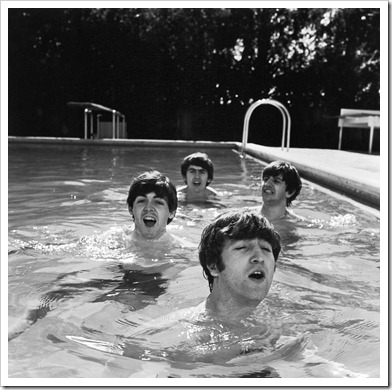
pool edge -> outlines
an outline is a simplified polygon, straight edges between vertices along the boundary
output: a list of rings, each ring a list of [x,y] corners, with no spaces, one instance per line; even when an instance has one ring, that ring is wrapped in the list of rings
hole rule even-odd
[[[262,147],[262,145],[248,144],[244,151],[251,156],[267,163],[277,160],[284,160],[291,163],[296,166],[301,176],[305,179],[352,198],[357,201],[380,211],[380,188],[360,180],[351,179],[330,170],[312,166],[311,161],[306,161],[306,164],[295,158],[288,153],[282,159],[282,154],[279,148]],[[99,146],[153,146],[176,147],[185,147],[189,148],[194,147],[229,148],[239,151],[242,143],[234,141],[198,141],[176,140],[142,139],[92,139],[49,137],[28,137],[8,136],[8,142],[13,143],[36,143],[57,144],[55,143],[82,145]]]
[[[218,142],[214,141],[201,141],[179,140],[140,139],[88,139],[64,137],[27,137],[9,136],[8,141],[12,143],[36,143],[57,144],[55,143],[100,146],[149,146],[182,147],[180,146],[189,147],[207,147],[237,148],[237,142],[223,141]]]
[[[323,169],[318,167],[311,166],[311,161],[308,161],[306,165],[299,159],[292,156],[288,153],[283,157],[279,147],[275,153],[268,148],[265,148],[258,145],[249,145],[245,148],[245,152],[251,156],[261,160],[267,163],[278,160],[283,160],[292,163],[297,169],[300,174],[303,178],[349,197],[367,206],[380,210],[380,188],[364,181],[356,180],[335,172],[327,166]]]

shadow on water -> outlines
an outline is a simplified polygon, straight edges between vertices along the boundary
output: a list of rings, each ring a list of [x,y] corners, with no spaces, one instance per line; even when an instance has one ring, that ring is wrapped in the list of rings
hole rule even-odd
[[[131,311],[139,310],[150,304],[154,303],[157,298],[165,292],[165,285],[168,280],[162,277],[161,272],[153,272],[149,273],[138,270],[132,270],[126,269],[120,264],[117,269],[124,274],[120,282],[110,279],[92,279],[86,282],[80,283],[67,283],[63,285],[61,289],[48,292],[40,298],[40,305],[35,309],[30,310],[25,318],[26,326],[22,329],[9,335],[8,339],[11,340],[23,333],[26,328],[31,326],[41,319],[45,318],[49,312],[56,309],[61,302],[68,300],[74,297],[82,295],[89,290],[94,290],[101,291],[111,287],[110,291],[103,294],[91,302],[103,302],[112,300],[127,305]],[[58,281],[72,274],[67,274],[57,278]]]
[[[162,286],[169,280],[162,278],[162,274],[157,272],[151,273],[146,273],[139,270],[123,270],[124,274],[122,282],[109,292],[94,300],[93,302],[102,302],[112,300],[128,305],[131,310],[140,310],[149,304],[165,292],[165,288]]]

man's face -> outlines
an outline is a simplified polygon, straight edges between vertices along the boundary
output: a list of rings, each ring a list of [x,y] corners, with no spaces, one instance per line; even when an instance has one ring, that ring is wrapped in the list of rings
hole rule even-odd
[[[135,229],[143,239],[158,239],[166,230],[167,222],[169,218],[174,218],[175,212],[170,213],[167,201],[163,198],[158,197],[154,191],[145,195],[141,195],[136,197],[132,208],[129,208],[130,214],[134,216],[135,225]]]
[[[188,188],[191,192],[198,192],[203,190],[206,188],[208,179],[208,174],[207,170],[199,166],[194,165],[190,165],[187,170],[185,180],[187,184]]]
[[[225,243],[221,254],[224,267],[222,271],[213,270],[211,275],[215,276],[213,289],[217,288],[221,290],[220,295],[233,302],[237,305],[251,306],[256,306],[266,297],[271,286],[275,270],[275,261],[271,246],[266,240],[255,238],[248,240],[233,240],[227,239]]]
[[[290,197],[291,193],[286,192],[286,184],[283,180],[282,175],[276,176],[267,176],[263,177],[262,182],[262,193],[263,201],[267,203],[273,203],[286,202],[286,198]]]

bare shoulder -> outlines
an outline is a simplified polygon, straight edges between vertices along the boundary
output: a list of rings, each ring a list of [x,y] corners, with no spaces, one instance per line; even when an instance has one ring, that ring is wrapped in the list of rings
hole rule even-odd
[[[219,195],[218,190],[217,192],[214,188],[210,187],[207,187],[206,189],[208,196],[217,196]]]
[[[287,218],[293,221],[302,222],[302,221],[306,221],[306,218],[292,211],[287,210],[286,215]]]

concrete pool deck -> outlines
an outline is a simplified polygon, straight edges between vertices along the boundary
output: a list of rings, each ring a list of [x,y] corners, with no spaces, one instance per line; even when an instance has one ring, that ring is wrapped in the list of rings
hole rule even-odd
[[[296,167],[303,178],[350,197],[359,202],[380,210],[380,155],[375,155],[358,153],[339,150],[324,149],[290,148],[289,151],[283,150],[279,147],[269,147],[248,143],[245,149],[246,154],[268,163],[275,160],[282,160],[292,163]],[[56,143],[98,146],[151,146],[195,148],[214,148],[219,147],[235,149],[240,152],[242,144],[238,142],[186,141],[178,140],[150,140],[142,139],[138,140],[118,139],[93,139],[38,137],[8,137],[9,143]]]
[[[283,160],[291,163],[296,166],[302,177],[331,189],[349,196],[358,201],[375,208],[380,209],[380,155],[375,155],[358,153],[339,150],[321,149],[289,148],[289,151],[283,150],[279,147],[269,147],[253,144],[248,144],[244,151],[252,156],[267,162],[278,160]]]

